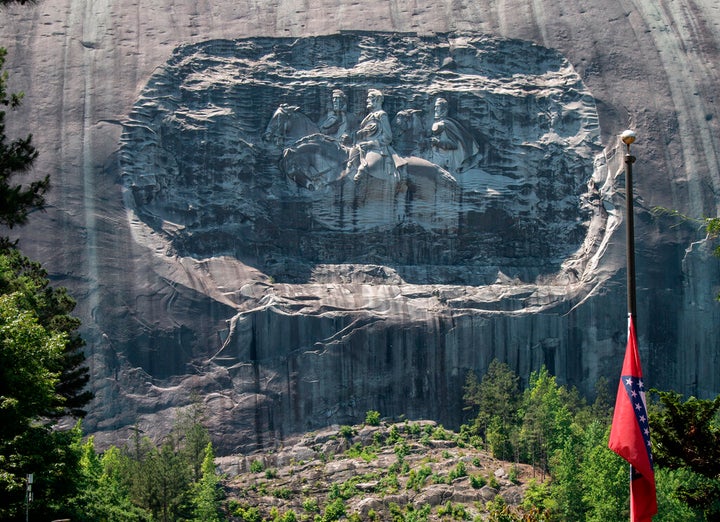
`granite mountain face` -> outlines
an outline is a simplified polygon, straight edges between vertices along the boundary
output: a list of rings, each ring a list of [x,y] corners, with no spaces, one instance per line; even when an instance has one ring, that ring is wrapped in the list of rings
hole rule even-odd
[[[332,424],[358,422],[370,408],[389,416],[430,417],[455,428],[462,420],[462,385],[469,369],[481,374],[494,357],[508,362],[524,378],[544,364],[563,381],[591,394],[598,376],[614,379],[624,351],[625,314],[622,150],[615,135],[628,125],[636,129],[639,334],[647,378],[657,385],[703,396],[718,393],[714,289],[718,266],[699,228],[650,212],[658,204],[693,216],[716,215],[717,133],[712,94],[718,75],[708,67],[720,41],[703,3],[657,10],[638,5],[626,15],[604,6],[564,12],[559,3],[526,19],[525,11],[452,14],[452,29],[427,18],[441,6],[397,12],[391,24],[372,13],[363,32],[300,8],[294,17],[273,4],[275,25],[260,12],[240,12],[222,2],[206,13],[191,13],[182,5],[168,21],[150,9],[151,27],[125,7],[92,5],[92,17],[70,4],[49,16],[60,0],[28,9],[9,8],[18,29],[38,21],[26,47],[10,46],[11,74],[27,84],[25,125],[54,131],[39,133],[40,169],[54,175],[53,207],[22,234],[22,247],[50,267],[53,277],[76,295],[89,343],[95,400],[85,425],[101,443],[121,442],[132,424],[157,437],[171,426],[176,411],[198,400],[205,404],[213,436],[224,454],[275,445],[291,434]],[[632,27],[634,42],[655,46],[657,54],[640,63],[619,54],[634,47],[623,36]],[[54,52],[40,36],[63,42],[64,58],[50,66]],[[694,68],[681,78],[672,65],[681,55]],[[323,7],[329,13],[352,8],[339,1]],[[672,38],[656,28],[675,27]],[[592,16],[609,22],[592,27]],[[314,28],[294,26],[297,17]]]

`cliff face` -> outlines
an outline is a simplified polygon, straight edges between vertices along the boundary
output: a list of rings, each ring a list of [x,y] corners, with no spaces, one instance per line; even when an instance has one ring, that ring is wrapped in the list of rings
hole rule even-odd
[[[200,397],[208,407],[214,435],[225,453],[273,443],[292,433],[332,423],[352,423],[374,408],[389,416],[431,417],[453,427],[461,421],[462,384],[468,369],[482,373],[494,356],[510,363],[523,378],[544,364],[563,381],[590,393],[598,376],[616,378],[625,344],[625,314],[622,152],[615,136],[627,126],[637,130],[635,177],[639,336],[646,377],[656,386],[704,396],[719,393],[715,291],[719,265],[700,229],[651,214],[658,205],[695,217],[717,215],[718,133],[715,102],[720,14],[711,2],[570,6],[560,2],[529,6],[525,2],[473,3],[319,2],[310,9],[290,2],[190,4],[140,8],[122,3],[54,1],[3,10],[2,42],[9,48],[12,88],[26,91],[26,105],[14,120],[18,131],[31,130],[41,153],[36,170],[53,175],[52,206],[21,233],[21,246],[77,297],[85,330],[96,398],[85,426],[105,442],[121,441],[126,428],[136,422],[150,434],[160,434],[173,421],[172,411]],[[368,130],[368,91],[380,89],[393,141],[375,157],[344,142],[341,131]],[[332,93],[337,89],[345,95],[343,111],[333,110]],[[448,101],[444,114],[435,113],[438,97]]]

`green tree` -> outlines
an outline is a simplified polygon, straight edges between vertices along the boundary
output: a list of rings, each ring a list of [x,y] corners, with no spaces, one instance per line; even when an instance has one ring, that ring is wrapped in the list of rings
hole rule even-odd
[[[194,509],[194,515],[196,520],[207,522],[218,522],[221,520],[220,513],[220,502],[222,494],[219,483],[220,479],[216,472],[214,461],[214,454],[212,444],[208,443],[205,449],[205,455],[202,466],[202,478],[193,486],[192,501]]]
[[[610,427],[597,423],[590,426],[586,431],[584,438],[583,462],[576,479],[583,483],[583,501],[587,508],[585,520],[589,522],[605,522],[611,520],[629,520],[629,470],[626,462],[607,447]]]
[[[712,400],[703,400],[692,397],[682,403],[682,396],[676,392],[652,390],[652,395],[659,397],[659,403],[653,402],[649,410],[651,432],[653,439],[653,455],[655,464],[670,470],[685,470],[685,476],[693,478],[685,481],[675,490],[674,495],[692,508],[701,512],[709,519],[717,518],[720,514],[720,424],[717,419],[720,408],[720,395]]]
[[[506,363],[493,359],[490,364],[486,373],[479,383],[473,371],[468,374],[464,388],[464,399],[467,409],[476,410],[477,414],[473,422],[473,427],[480,436],[485,437],[490,426],[494,419],[500,430],[507,432],[511,426],[516,424],[517,414],[521,395],[519,389],[519,378]]]
[[[71,480],[53,481],[53,470],[62,469],[68,479],[76,472],[79,461],[71,445],[78,434],[56,429],[57,420],[63,417],[81,417],[91,394],[82,390],[88,379],[87,368],[83,366],[82,341],[76,331],[80,321],[70,315],[74,305],[64,289],[56,290],[50,287],[45,273],[39,265],[30,261],[13,248],[0,251],[0,298],[2,302],[0,342],[0,411],[3,421],[0,425],[0,464],[4,472],[0,481],[0,502],[14,510],[23,499],[25,474],[34,472],[37,490],[33,507],[37,512],[61,504],[66,495],[74,495]],[[53,493],[45,498],[43,491]]]
[[[539,372],[533,372],[530,377],[529,387],[524,392],[521,410],[522,424],[520,435],[520,442],[525,460],[534,465],[538,465],[546,472],[549,468],[549,457],[556,451],[561,449],[570,435],[570,428],[572,421],[572,416],[567,399],[568,395],[566,391],[557,385],[555,377],[549,374],[548,370],[543,366]]]
[[[205,419],[205,413],[199,399],[194,398],[192,405],[185,411],[181,413],[173,429],[174,436],[178,439],[181,452],[183,456],[190,464],[192,471],[192,479],[195,483],[200,480],[202,476],[202,468],[206,455],[206,450],[211,441],[209,434],[203,423]]]
[[[125,459],[118,448],[113,446],[100,456],[96,453],[93,436],[82,447],[81,469],[82,475],[79,481],[78,495],[70,502],[73,509],[71,519],[82,522],[91,522],[100,520],[108,522],[148,522],[152,519],[150,513],[133,504],[130,495],[129,489],[123,477],[123,470],[126,466]]]
[[[717,419],[720,408],[720,395],[712,400],[702,400],[692,397],[683,403],[681,394],[670,391],[651,390],[651,393],[659,398],[659,405],[650,408],[650,424],[653,441],[653,456],[656,464],[673,469],[685,467],[710,478],[720,478],[720,424]]]
[[[7,516],[16,513],[24,498],[26,473],[37,473],[38,483],[50,478],[41,476],[40,472],[53,466],[63,467],[62,454],[68,448],[52,448],[52,442],[61,440],[60,436],[52,431],[49,422],[42,423],[43,415],[52,410],[57,401],[56,384],[59,380],[58,363],[62,356],[66,338],[63,334],[49,331],[42,326],[33,312],[23,307],[23,295],[16,293],[0,295],[0,418],[0,470],[0,515]]]
[[[62,356],[52,361],[51,371],[58,372],[58,378],[55,383],[56,396],[43,415],[56,419],[67,416],[81,417],[85,415],[84,407],[92,399],[92,393],[84,389],[89,380],[88,368],[84,365],[85,357],[83,350],[84,342],[77,331],[80,325],[80,320],[71,315],[75,307],[75,302],[64,288],[52,288],[47,277],[47,273],[39,263],[31,261],[15,249],[0,249],[0,294],[17,293],[22,307],[33,312],[39,323],[48,331],[62,333],[66,340],[63,346]]]
[[[187,500],[191,482],[190,477],[190,468],[187,461],[182,457],[173,439],[168,437],[159,448],[151,452],[148,459],[144,462],[141,471],[147,478],[148,493],[146,497],[147,505],[143,506],[151,511],[155,519],[161,522],[169,522],[174,520],[181,514]]]
[[[575,425],[576,430],[565,441],[565,445],[550,458],[550,473],[552,477],[552,504],[546,502],[545,506],[559,514],[561,519],[579,521],[584,520],[587,509],[583,499],[583,494],[585,486],[578,478],[579,471],[584,463],[585,452],[584,450],[581,430]]]
[[[689,468],[672,469],[656,467],[655,474],[657,488],[658,514],[654,520],[658,522],[676,522],[699,521],[716,520],[717,516],[704,512],[703,508],[693,507],[683,495],[689,488],[697,491],[696,484],[703,481],[703,477],[693,472]]]

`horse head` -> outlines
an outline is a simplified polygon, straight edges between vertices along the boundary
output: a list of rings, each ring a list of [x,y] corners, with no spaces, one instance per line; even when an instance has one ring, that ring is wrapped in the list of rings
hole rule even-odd
[[[278,146],[283,147],[304,137],[319,131],[317,125],[301,112],[298,106],[282,103],[276,110],[267,126],[263,136],[263,140],[271,142]]]
[[[262,138],[266,141],[270,142],[278,146],[284,145],[287,139],[287,135],[290,121],[294,112],[299,111],[299,106],[293,106],[283,103],[275,111],[270,121],[267,126]]]
[[[393,142],[396,149],[405,154],[424,149],[425,131],[422,115],[422,111],[418,109],[403,109],[396,114],[392,122]]]

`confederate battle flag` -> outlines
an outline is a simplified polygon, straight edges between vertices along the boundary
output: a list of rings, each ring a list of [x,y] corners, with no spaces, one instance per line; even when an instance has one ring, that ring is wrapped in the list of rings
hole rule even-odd
[[[654,476],[649,428],[645,397],[645,392],[635,330],[632,315],[629,314],[627,346],[619,384],[608,447],[631,464],[630,487],[630,508],[631,522],[641,522],[650,521],[657,512],[656,487]]]

